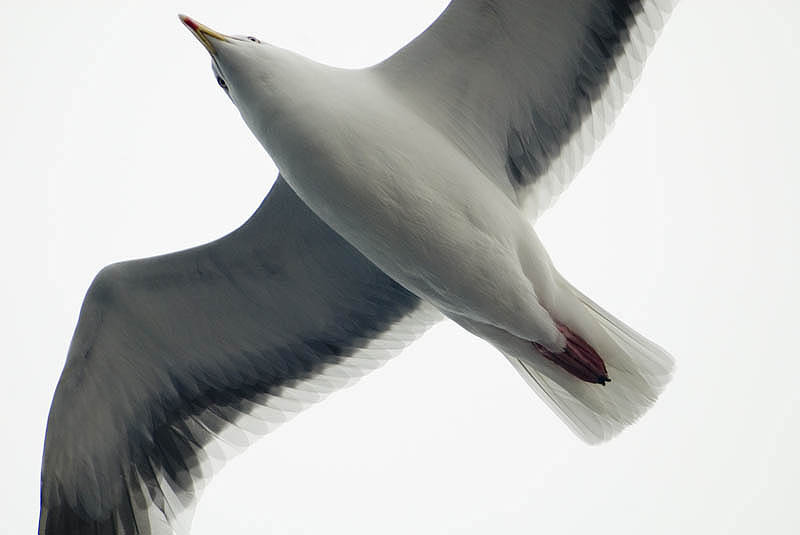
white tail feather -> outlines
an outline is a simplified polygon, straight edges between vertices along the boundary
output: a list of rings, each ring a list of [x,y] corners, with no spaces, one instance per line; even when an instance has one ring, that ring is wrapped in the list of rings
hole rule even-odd
[[[590,344],[604,360],[611,382],[603,386],[582,381],[544,358],[531,362],[530,358],[524,361],[507,354],[508,359],[526,381],[576,434],[588,443],[594,444],[610,439],[639,418],[652,405],[671,378],[675,362],[666,351],[643,337],[600,307],[564,280],[558,276],[562,297],[558,303],[558,310],[550,313],[556,320],[566,325]]]

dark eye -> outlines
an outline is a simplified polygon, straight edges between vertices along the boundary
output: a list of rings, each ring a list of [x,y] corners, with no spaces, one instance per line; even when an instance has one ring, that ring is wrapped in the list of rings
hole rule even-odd
[[[227,91],[228,89],[227,85],[223,78],[219,76],[218,75],[216,79],[220,87]]]
[[[255,37],[251,36],[247,36],[246,38],[250,41],[256,43],[261,43],[261,41]]]

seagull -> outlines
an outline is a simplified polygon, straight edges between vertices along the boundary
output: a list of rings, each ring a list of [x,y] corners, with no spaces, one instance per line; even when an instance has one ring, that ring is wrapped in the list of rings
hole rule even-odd
[[[608,440],[637,419],[652,405],[672,376],[673,358],[578,291],[559,274],[531,225],[573,179],[612,124],[676,1],[670,0],[454,0],[428,29],[386,60],[366,69],[348,70],[323,65],[250,36],[226,36],[182,14],[178,17],[211,55],[214,77],[278,167],[279,175],[257,211],[239,229],[209,244],[162,256],[112,264],[99,271],[86,294],[49,413],[41,473],[40,535],[189,533],[194,504],[204,485],[227,459],[308,406],[380,366],[445,316],[493,345],[577,436],[591,444]]]

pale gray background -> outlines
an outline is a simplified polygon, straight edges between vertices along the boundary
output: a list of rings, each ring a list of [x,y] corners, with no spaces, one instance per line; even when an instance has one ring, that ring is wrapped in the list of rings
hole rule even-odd
[[[800,444],[798,330],[798,149],[800,40],[795,33],[800,10],[796,1],[684,0],[670,21],[616,127],[572,188],[537,226],[557,264],[573,283],[678,357],[678,375],[655,408],[617,440],[592,448],[575,439],[492,348],[449,324],[440,325],[385,368],[290,422],[229,465],[211,486],[199,506],[193,533],[359,534],[454,533],[489,534],[796,533]],[[250,34],[338,66],[365,66],[385,57],[427,26],[444,6],[445,0],[186,2],[105,2],[4,4],[0,23],[0,166],[2,177],[3,426],[0,533],[34,533],[38,511],[39,464],[48,408],[86,288],[99,268],[113,261],[167,252],[205,242],[235,228],[256,208],[277,173],[212,77],[207,54],[175,17],[183,11],[223,32]]]

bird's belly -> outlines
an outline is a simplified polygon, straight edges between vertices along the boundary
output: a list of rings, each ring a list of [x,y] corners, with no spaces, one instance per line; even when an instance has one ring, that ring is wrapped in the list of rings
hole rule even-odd
[[[391,131],[375,127],[372,136],[341,136],[328,138],[315,148],[313,157],[299,157],[281,169],[286,179],[304,201],[327,223],[381,269],[411,291],[425,298],[447,313],[468,314],[507,294],[518,293],[523,275],[519,267],[518,246],[528,224],[516,206],[462,154],[436,132],[418,124],[394,125]]]

